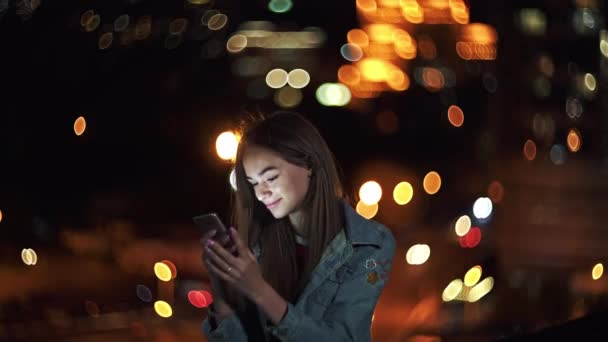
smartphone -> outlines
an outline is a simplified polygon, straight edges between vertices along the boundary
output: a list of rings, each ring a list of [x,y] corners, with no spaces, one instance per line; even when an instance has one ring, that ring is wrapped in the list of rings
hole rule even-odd
[[[217,233],[213,236],[213,240],[221,243],[228,235],[228,241],[223,247],[228,250],[232,249],[234,242],[231,237],[228,230],[216,213],[210,213],[206,214],[193,217],[193,221],[200,230],[202,235],[206,234],[208,232],[215,229]],[[238,252],[235,250],[233,253],[235,256]]]

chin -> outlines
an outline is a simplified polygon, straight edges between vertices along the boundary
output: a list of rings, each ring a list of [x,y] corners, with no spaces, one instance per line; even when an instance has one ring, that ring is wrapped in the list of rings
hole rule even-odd
[[[281,219],[287,216],[287,213],[283,212],[285,211],[278,210],[274,211],[270,210],[271,213],[275,219]]]

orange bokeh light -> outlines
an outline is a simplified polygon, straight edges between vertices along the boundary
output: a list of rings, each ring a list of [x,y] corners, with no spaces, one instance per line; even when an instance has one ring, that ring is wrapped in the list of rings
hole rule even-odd
[[[535,159],[537,150],[536,148],[536,144],[531,140],[527,140],[524,145],[524,149],[523,150],[524,156],[527,160],[531,161]]]
[[[84,117],[83,116],[79,116],[74,123],[74,131],[77,136],[79,136],[83,134],[86,128],[86,121]]]
[[[461,108],[455,105],[453,105],[449,107],[448,112],[448,119],[451,124],[456,127],[460,127],[463,125],[464,121],[464,114]]]

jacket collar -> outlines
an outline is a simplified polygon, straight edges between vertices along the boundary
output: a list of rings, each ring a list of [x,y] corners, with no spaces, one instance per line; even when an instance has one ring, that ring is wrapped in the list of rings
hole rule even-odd
[[[342,199],[341,200],[344,212],[344,230],[346,235],[346,239],[354,246],[359,245],[374,245],[380,248],[381,244],[382,238],[380,231],[375,227],[379,224],[363,217],[359,214],[350,206],[346,200]]]

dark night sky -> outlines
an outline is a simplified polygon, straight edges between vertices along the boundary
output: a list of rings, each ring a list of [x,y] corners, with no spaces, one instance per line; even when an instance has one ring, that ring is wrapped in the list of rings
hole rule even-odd
[[[347,108],[322,107],[313,96],[320,83],[335,81],[337,68],[345,62],[338,53],[347,31],[358,26],[354,2],[339,1],[311,2],[297,1],[291,11],[285,14],[271,14],[262,1],[216,2],[211,6],[230,16],[228,26],[199,41],[186,39],[175,51],[162,48],[164,36],[160,31],[143,42],[138,41],[128,46],[120,46],[115,37],[114,45],[105,52],[97,48],[99,30],[87,34],[79,28],[79,14],[92,7],[102,18],[102,28],[122,13],[130,14],[132,22],[141,15],[152,15],[154,23],[166,26],[175,17],[196,18],[196,11],[185,9],[181,2],[138,1],[135,5],[117,1],[45,1],[28,21],[9,14],[1,24],[5,90],[0,129],[2,133],[2,187],[0,207],[5,214],[5,225],[11,235],[30,225],[32,217],[41,217],[56,225],[91,226],[94,197],[104,194],[121,197],[131,204],[123,210],[109,211],[106,215],[124,215],[140,223],[188,222],[190,216],[209,209],[224,210],[229,196],[225,181],[229,167],[215,156],[214,143],[217,133],[230,128],[237,116],[248,110],[272,111],[278,109],[271,98],[260,101],[247,99],[242,80],[231,73],[231,57],[224,54],[215,59],[200,58],[201,45],[212,39],[226,40],[239,23],[249,20],[271,20],[286,30],[299,30],[308,26],[319,26],[326,32],[327,42],[312,54],[320,68],[304,92],[304,101],[296,110],[309,116],[321,130],[342,165],[347,186],[356,186],[351,176],[358,162],[374,157],[399,160],[422,173],[431,168],[457,169],[483,167],[484,160],[477,155],[479,140],[486,126],[489,102],[494,101],[494,107],[513,98],[500,92],[492,98],[484,90],[478,77],[463,78],[453,90],[466,112],[467,126],[453,131],[442,115],[446,109],[438,93],[431,93],[415,84],[404,94],[388,94],[372,102],[372,110],[352,111]],[[509,9],[508,5],[482,2],[471,5],[471,22],[485,22],[496,26],[502,39],[509,41],[510,17],[497,15]],[[373,112],[393,108],[400,118],[400,131],[392,136],[383,136],[369,128],[374,125]],[[88,128],[82,137],[75,136],[72,127],[74,120],[84,114]],[[493,137],[500,151],[513,152],[521,147],[500,144],[502,136]],[[509,62],[499,61],[503,75],[509,75]],[[482,70],[494,70],[491,64],[482,64]],[[506,82],[499,85],[501,90],[514,86]],[[457,68],[453,60],[443,64]]]

